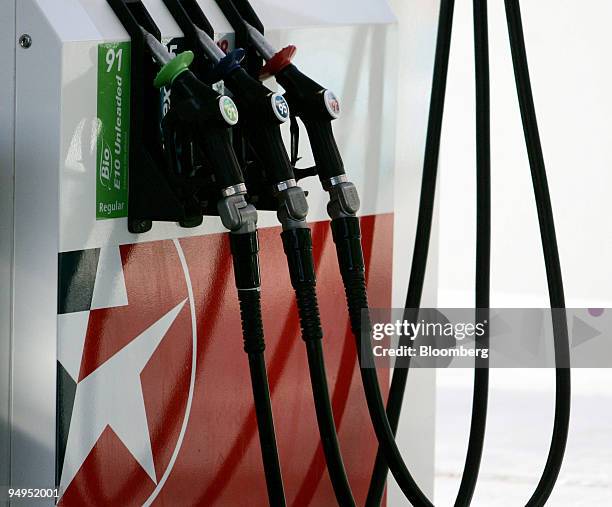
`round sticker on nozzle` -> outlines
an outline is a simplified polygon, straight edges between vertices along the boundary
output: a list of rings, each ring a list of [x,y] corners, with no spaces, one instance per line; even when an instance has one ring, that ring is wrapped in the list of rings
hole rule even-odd
[[[334,93],[330,90],[326,90],[324,93],[324,100],[326,108],[329,113],[334,119],[338,119],[341,114],[341,110],[340,103],[338,99]]]
[[[271,97],[272,108],[275,115],[283,124],[289,119],[290,115],[290,110],[289,105],[285,98],[280,93],[274,93]]]
[[[221,114],[223,118],[229,125],[233,126],[237,124],[239,119],[239,115],[237,107],[233,100],[227,96],[222,96],[219,100],[219,105]]]

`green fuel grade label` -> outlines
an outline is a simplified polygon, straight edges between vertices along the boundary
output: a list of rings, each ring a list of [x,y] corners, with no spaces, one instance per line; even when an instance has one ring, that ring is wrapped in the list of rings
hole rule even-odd
[[[97,163],[96,216],[98,220],[128,217],[128,181],[129,159],[130,115],[130,60],[131,54],[129,42],[99,44],[98,49],[98,84],[97,113],[99,126],[97,140]]]

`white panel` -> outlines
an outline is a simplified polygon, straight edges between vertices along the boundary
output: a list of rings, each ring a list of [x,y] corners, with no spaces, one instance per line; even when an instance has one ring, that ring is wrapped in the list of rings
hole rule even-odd
[[[392,0],[391,4],[399,21],[399,53],[395,62],[399,62],[399,80],[397,138],[397,161],[395,181],[394,279],[393,296],[393,307],[402,308],[405,302],[413,252],[423,167],[423,160],[429,108],[439,6],[439,1],[423,0]],[[434,450],[436,394],[436,371],[416,368],[410,371],[403,409],[397,434],[397,441],[408,466],[422,490],[432,499],[434,487]],[[422,303],[423,307],[435,307],[437,302],[438,230],[436,210]],[[388,497],[388,507],[397,507],[407,505],[407,501],[392,477],[389,482]]]
[[[89,311],[78,312],[63,314],[58,316],[58,360],[75,382],[78,382],[80,368],[90,313]]]
[[[178,37],[183,35],[183,34],[176,22],[169,12],[162,0],[142,0],[149,13],[159,29],[163,37]]]
[[[234,32],[230,24],[227,20],[218,6],[215,0],[197,0],[204,13],[215,30],[215,32],[221,34]]]
[[[356,24],[379,24],[392,23],[395,19],[386,0],[319,0],[287,2],[283,0],[252,0],[253,6],[268,29],[272,31],[283,29]],[[105,0],[37,0],[38,4],[50,19],[60,38],[66,41],[105,40],[125,40],[126,33],[115,21],[112,10]],[[143,0],[151,14],[158,24],[164,36],[172,37],[182,34],[174,21],[166,15],[166,9],[162,0]],[[228,33],[233,31],[214,0],[198,0],[201,6],[217,33]],[[70,12],[71,16],[66,16],[65,12]]]
[[[129,39],[127,32],[119,22],[111,7],[106,0],[73,0],[80,3],[87,12],[90,20],[96,27],[96,31],[88,37],[84,37],[83,40],[95,40],[118,41],[124,41]]]
[[[15,172],[15,238],[13,382],[12,421],[12,483],[21,487],[51,487],[54,483],[55,453],[56,360],[58,213],[58,180],[60,136],[60,98],[61,44],[34,0],[18,0],[17,5],[17,33],[30,33],[34,42],[30,49],[18,48],[16,62],[17,78]]]
[[[314,0],[295,2],[288,2],[284,0],[252,0],[252,4],[267,29],[274,30],[285,28],[309,27],[331,25],[366,24],[380,24],[393,22],[395,19],[386,0]]]
[[[11,308],[12,283],[13,235],[13,189],[14,167],[14,82],[13,75],[16,37],[14,24],[15,0],[0,0],[0,10],[3,14],[0,18],[0,46],[4,48],[0,53],[0,67],[6,70],[0,76],[0,88],[3,92],[0,96],[0,296],[0,484],[9,484],[10,438],[9,428],[10,410],[10,363],[11,351],[10,342],[12,317]]]
[[[123,269],[122,261],[119,248],[115,246],[101,247],[98,265],[91,306],[91,310],[120,307],[128,305],[128,298]]]
[[[99,35],[93,22],[94,18],[84,9],[78,0],[33,0],[43,14],[46,18],[59,39],[65,41],[69,41],[86,40],[91,38],[98,39]]]

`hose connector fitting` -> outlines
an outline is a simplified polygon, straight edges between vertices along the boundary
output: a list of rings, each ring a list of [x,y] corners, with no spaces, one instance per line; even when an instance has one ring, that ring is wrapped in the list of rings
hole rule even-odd
[[[279,205],[277,214],[284,231],[307,228],[306,218],[308,214],[308,205],[305,192],[301,187],[294,186],[285,189],[277,194]]]
[[[328,213],[332,220],[347,217],[355,217],[356,213],[359,211],[361,204],[358,192],[356,187],[352,182],[344,181],[331,186],[328,190],[330,195],[330,201],[327,207]]]
[[[223,224],[228,230],[234,234],[244,234],[253,232],[257,230],[258,217],[256,208],[251,204],[246,201],[245,195],[242,191],[238,191],[232,194],[229,188],[223,191],[225,195],[218,203],[217,208]],[[237,187],[231,187],[233,190]]]

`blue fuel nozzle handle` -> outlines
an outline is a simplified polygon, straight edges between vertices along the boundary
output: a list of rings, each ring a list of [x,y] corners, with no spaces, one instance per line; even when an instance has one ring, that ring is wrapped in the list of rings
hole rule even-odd
[[[240,68],[246,54],[245,49],[239,48],[230,52],[213,67],[204,77],[207,83],[212,84],[225,79],[231,73]]]

